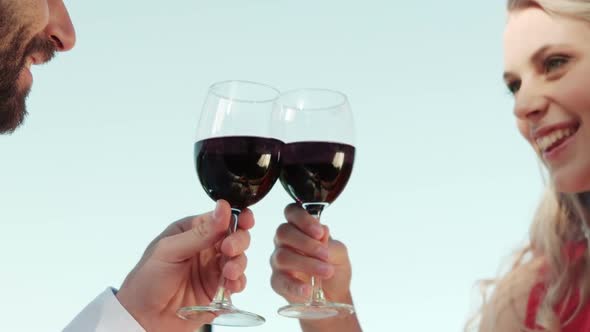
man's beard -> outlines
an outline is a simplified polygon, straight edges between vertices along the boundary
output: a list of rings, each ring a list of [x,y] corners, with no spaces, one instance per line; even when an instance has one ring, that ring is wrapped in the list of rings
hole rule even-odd
[[[34,54],[37,61],[47,62],[55,55],[56,47],[52,40],[44,36],[38,35],[33,38],[23,50],[25,30],[21,29],[11,41],[6,49],[0,51],[0,134],[7,133],[12,133],[16,128],[22,124],[27,114],[25,101],[30,91],[30,87],[19,87],[18,80],[26,64],[26,58]]]

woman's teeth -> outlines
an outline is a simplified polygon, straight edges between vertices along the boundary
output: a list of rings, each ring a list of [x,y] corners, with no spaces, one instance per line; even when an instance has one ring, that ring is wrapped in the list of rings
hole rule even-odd
[[[552,147],[558,142],[573,135],[576,131],[576,129],[570,128],[562,129],[556,130],[545,136],[536,139],[536,143],[541,151],[546,151]]]

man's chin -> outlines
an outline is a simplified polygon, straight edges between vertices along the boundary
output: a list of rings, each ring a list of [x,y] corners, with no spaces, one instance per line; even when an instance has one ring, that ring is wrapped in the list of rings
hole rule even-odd
[[[28,90],[23,93],[19,95],[0,102],[0,134],[9,134],[14,132],[18,127],[22,125],[24,121],[27,114],[25,104],[25,100],[28,93]]]
[[[3,134],[12,134],[17,128],[23,124],[24,120],[24,115],[16,118],[12,117],[7,119],[3,116],[0,116],[0,135]]]

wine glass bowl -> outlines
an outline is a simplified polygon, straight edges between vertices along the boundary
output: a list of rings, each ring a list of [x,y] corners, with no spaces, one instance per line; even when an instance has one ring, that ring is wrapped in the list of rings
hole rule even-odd
[[[224,199],[230,202],[232,208],[241,210],[258,202],[268,193],[278,178],[279,172],[279,158],[282,142],[278,140],[270,138],[243,136],[231,136],[229,137],[220,137],[203,140],[195,143],[196,169],[200,181],[206,193],[214,200]]]
[[[331,142],[309,141],[289,143],[284,146],[281,153],[281,172],[280,179],[283,186],[292,198],[302,205],[316,204],[328,206],[342,193],[352,173],[355,151],[354,147],[347,144]]]

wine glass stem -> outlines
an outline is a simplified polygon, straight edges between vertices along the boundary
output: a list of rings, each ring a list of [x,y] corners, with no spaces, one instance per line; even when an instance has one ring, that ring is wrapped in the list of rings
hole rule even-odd
[[[312,276],[311,279],[312,291],[310,299],[308,304],[315,305],[321,305],[326,303],[326,299],[323,291],[322,284],[322,279],[316,276]],[[321,207],[313,206],[315,207],[306,207],[312,216],[316,219],[318,223],[320,223],[320,219],[323,208],[323,206]]]
[[[226,288],[226,279],[221,275],[218,288],[213,299],[213,303],[230,306],[231,304],[230,294]],[[239,214],[241,213],[241,210],[233,208],[232,209],[230,225],[228,229],[227,236],[229,236],[235,232],[236,232],[238,225]],[[222,260],[221,268],[223,269],[227,260],[227,258],[223,255]]]
[[[314,276],[311,277],[312,292],[310,300],[310,304],[324,304],[327,302],[326,301],[322,287],[322,279],[318,277]]]

